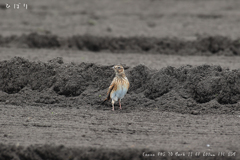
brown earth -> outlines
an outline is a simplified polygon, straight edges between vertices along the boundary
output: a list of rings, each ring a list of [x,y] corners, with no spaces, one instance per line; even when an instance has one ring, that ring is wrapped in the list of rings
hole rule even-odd
[[[218,159],[234,159],[238,157],[239,144],[236,140],[239,136],[239,117],[240,113],[238,99],[239,101],[238,76],[239,70],[232,70],[224,69],[219,66],[204,65],[196,66],[183,66],[179,68],[168,67],[157,70],[153,70],[141,65],[132,68],[125,66],[127,76],[131,84],[130,90],[122,102],[123,110],[112,112],[110,103],[100,104],[104,98],[108,87],[113,77],[113,72],[109,66],[98,65],[91,63],[64,63],[62,58],[55,58],[46,63],[40,61],[34,62],[16,56],[10,60],[0,61],[0,78],[1,88],[0,96],[2,105],[1,110],[2,133],[1,142],[2,158],[11,157],[26,157],[30,159],[44,159],[58,156],[57,159],[76,158],[82,157],[99,159],[99,157],[110,158],[115,154],[117,159],[127,159],[131,158],[144,159],[143,153],[153,153],[157,157],[151,157],[154,159],[162,157],[157,156],[158,152],[165,152],[165,158],[174,159],[180,159],[175,155],[171,157],[169,152],[186,154],[190,151],[201,153],[200,157],[195,156],[189,158],[202,158],[206,160],[205,153],[215,154]],[[218,156],[219,152],[224,152],[224,156]],[[66,154],[58,155],[59,150]],[[236,156],[229,157],[232,151]],[[182,160],[189,157],[183,155]]]
[[[239,159],[239,144],[237,139],[239,138],[239,116],[223,114],[222,115],[212,114],[197,115],[185,114],[180,114],[172,112],[163,112],[153,108],[132,110],[124,108],[122,111],[118,110],[112,112],[109,107],[98,109],[94,108],[90,105],[76,106],[72,107],[44,106],[30,106],[21,104],[21,106],[1,105],[1,134],[0,139],[3,144],[0,145],[0,159],[10,159],[10,157],[25,159],[86,159]],[[155,157],[144,157],[142,152],[155,154]],[[185,153],[185,156],[176,156],[176,152]],[[158,156],[158,152],[166,153],[162,156]],[[225,156],[220,156],[218,152],[223,152]],[[200,156],[195,156],[196,152],[200,152]],[[188,157],[189,151],[194,154]],[[232,151],[236,155],[229,156]],[[206,157],[205,153],[211,153]],[[214,153],[216,157],[211,157]],[[174,154],[172,157],[171,152]]]
[[[203,0],[199,1],[183,0],[133,0],[129,1],[109,0],[68,0],[40,0],[2,0],[0,4],[0,101],[0,159],[28,160],[63,159],[75,160],[80,159],[240,159],[239,131],[239,123],[240,107],[239,102],[240,91],[239,86],[240,66],[239,51],[240,25],[239,12],[240,0]],[[123,110],[111,111],[110,103],[99,104],[104,98],[109,84],[113,76],[113,72],[109,67],[118,63],[125,64],[127,74],[132,86],[123,101]],[[28,10],[20,6],[19,10],[12,7],[14,3],[28,3]],[[147,157],[142,153],[155,154],[155,157]],[[11,8],[6,9],[5,3],[11,4]],[[177,156],[177,152],[187,154]],[[192,156],[187,156],[192,152]]]
[[[220,113],[231,114],[236,112],[239,113],[239,106],[238,102],[240,98],[240,90],[238,86],[240,74],[239,70],[233,70],[223,69],[219,66],[204,65],[193,67],[189,65],[178,68],[168,67],[158,70],[151,70],[142,64],[132,68],[125,66],[126,74],[131,84],[126,99],[127,103],[123,102],[127,109],[142,108],[158,108],[163,111],[169,111],[183,113],[207,114],[212,113]],[[24,58],[16,57],[10,60],[0,62],[0,88],[1,94],[0,101],[12,104],[20,104],[25,103],[29,105],[46,104],[51,104],[71,106],[91,104],[94,107],[103,107],[100,104],[114,75],[110,66],[101,66],[90,63],[73,64],[64,64],[62,58],[56,58],[51,60],[47,63],[37,62],[31,62]]]
[[[165,67],[171,66],[177,68],[187,65],[197,66],[202,65],[218,65],[225,69],[229,69],[231,70],[240,68],[240,56],[225,56],[213,55],[209,56],[189,55],[182,56],[178,55],[169,55],[149,53],[148,54],[136,53],[121,53],[115,54],[104,52],[98,52],[96,55],[96,52],[83,51],[75,50],[47,49],[11,48],[0,48],[0,60],[9,60],[17,56],[22,57],[31,61],[36,61],[47,62],[52,59],[59,57],[62,57],[65,63],[70,63],[79,64],[83,62],[88,63],[93,63],[99,65],[103,65],[112,66],[121,63],[126,65],[132,68],[140,64],[144,65],[151,69],[155,69],[159,70]]]

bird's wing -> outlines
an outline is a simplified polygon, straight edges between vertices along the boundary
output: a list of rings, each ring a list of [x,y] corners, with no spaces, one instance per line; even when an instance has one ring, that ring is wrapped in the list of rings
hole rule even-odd
[[[129,81],[128,83],[127,81],[127,89],[129,89],[130,85]]]
[[[107,94],[107,98],[109,101],[111,93],[115,86],[115,83],[112,83],[109,88]]]
[[[115,78],[110,85],[108,89],[107,96],[107,97],[104,101],[104,102],[110,99],[110,96],[113,89],[117,87],[116,83],[115,82]]]

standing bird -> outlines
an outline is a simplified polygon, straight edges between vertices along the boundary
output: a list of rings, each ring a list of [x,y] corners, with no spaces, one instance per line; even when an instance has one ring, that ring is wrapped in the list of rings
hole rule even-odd
[[[121,105],[121,99],[124,97],[128,90],[130,85],[128,80],[124,72],[124,68],[120,65],[116,65],[112,67],[114,70],[116,75],[115,76],[109,88],[107,94],[107,98],[102,102],[104,102],[111,99],[112,101],[112,109],[114,112],[114,103],[117,101],[119,101],[120,110],[121,108],[122,110]]]

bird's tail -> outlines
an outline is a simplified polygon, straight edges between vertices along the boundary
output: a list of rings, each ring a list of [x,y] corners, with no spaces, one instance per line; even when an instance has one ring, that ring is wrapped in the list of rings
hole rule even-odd
[[[106,100],[107,102],[108,98],[105,99],[105,100],[101,102],[101,104],[105,103]]]

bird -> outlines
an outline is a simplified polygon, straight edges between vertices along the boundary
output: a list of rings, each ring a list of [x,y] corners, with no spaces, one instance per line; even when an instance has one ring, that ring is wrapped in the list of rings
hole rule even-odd
[[[130,84],[125,74],[124,69],[122,65],[116,65],[112,67],[115,72],[115,76],[108,89],[107,96],[107,98],[102,102],[104,103],[106,101],[111,99],[112,101],[112,109],[114,112],[114,104],[117,100],[119,102],[119,106],[121,110],[121,101],[123,97],[124,97],[127,92],[129,88]]]

